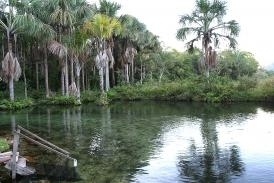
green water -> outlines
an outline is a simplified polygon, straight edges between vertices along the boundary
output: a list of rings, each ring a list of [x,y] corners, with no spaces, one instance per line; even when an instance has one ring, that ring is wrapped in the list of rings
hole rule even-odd
[[[78,166],[74,169],[71,162],[34,144],[22,139],[20,147],[20,154],[30,159],[28,163],[36,168],[37,174],[27,178],[18,177],[20,182],[73,182],[118,183],[134,182],[139,183],[205,182],[260,182],[269,183],[274,182],[274,142],[274,106],[253,104],[225,104],[178,103],[158,102],[134,102],[132,103],[116,103],[108,107],[101,107],[93,105],[85,105],[71,108],[53,107],[45,107],[41,106],[33,109],[15,112],[0,112],[0,136],[10,137],[12,126],[18,124],[38,135],[70,152],[72,156],[78,160]],[[1,165],[0,170],[0,182],[10,182],[9,174]]]

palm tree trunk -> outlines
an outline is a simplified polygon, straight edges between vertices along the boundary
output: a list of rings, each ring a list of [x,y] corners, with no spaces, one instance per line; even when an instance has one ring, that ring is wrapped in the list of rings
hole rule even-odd
[[[14,101],[14,79],[12,74],[9,78],[9,85],[10,99],[12,101]]]
[[[133,85],[134,82],[134,62],[132,60],[131,67],[131,81]]]
[[[70,69],[71,81],[72,84],[74,81],[74,60],[72,59],[70,59],[70,67],[71,65]]]
[[[45,45],[44,50],[44,60],[45,74],[45,84],[46,94],[46,98],[50,97],[49,96],[49,89],[48,74],[48,61],[47,52],[47,48]]]
[[[126,83],[129,84],[129,71],[128,66],[129,68],[128,64],[129,63],[125,64],[125,71]]]
[[[10,100],[13,101],[14,101],[14,80],[13,82],[14,78],[13,73],[10,73],[9,76],[9,82],[8,80],[9,86]],[[12,43],[10,41],[10,36],[9,32],[10,33],[8,29],[7,31],[8,47],[8,51],[10,55],[12,52]],[[10,66],[13,64],[9,63],[9,67]],[[8,61],[11,62],[11,61],[12,60]]]
[[[26,72],[26,65],[25,67],[26,63],[25,65],[26,59],[25,60],[25,55],[24,53],[23,60],[23,73],[24,87],[24,92],[26,100],[28,97],[27,88],[27,84],[25,70]],[[21,49],[21,55],[23,55],[22,50],[22,46]]]
[[[80,85],[80,76],[81,68],[78,57],[75,61],[76,69],[76,84],[77,90],[77,94],[76,98],[77,96],[77,101],[80,102],[80,92],[81,94]]]
[[[69,85],[68,81],[69,83],[68,78],[68,58],[66,53],[65,64],[65,95],[68,96],[69,96],[69,90],[68,89]]]
[[[90,90],[89,83],[89,81],[88,72],[85,72],[85,86],[86,90]]]
[[[107,60],[105,70],[105,80],[106,86],[105,87],[106,91],[108,91],[110,87],[109,80],[109,63]]]
[[[85,89],[85,68],[83,62],[82,64],[82,86],[83,90],[82,88],[83,92]]]
[[[100,68],[99,71],[100,85],[100,89],[103,94],[104,91],[104,79],[103,72],[103,68]]]
[[[116,83],[115,78],[114,66],[111,70],[111,85],[112,87],[115,86],[115,81]]]
[[[62,66],[61,73],[61,91],[62,95],[65,95],[65,92],[64,81],[65,83],[64,78],[64,71],[65,73],[64,69],[65,71],[64,66]]]
[[[39,91],[39,73],[38,68],[39,70],[38,62],[37,60],[35,64],[36,76],[36,90]]]

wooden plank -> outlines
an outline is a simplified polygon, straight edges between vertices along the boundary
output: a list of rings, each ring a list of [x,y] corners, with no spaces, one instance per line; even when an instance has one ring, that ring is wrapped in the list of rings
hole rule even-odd
[[[20,136],[19,138],[20,129],[17,129],[17,130],[12,133],[14,133],[13,146],[13,151],[11,164],[12,176],[12,180],[15,180],[16,178],[16,171],[17,167],[16,160],[16,155],[18,151],[19,142],[20,138],[19,140]]]
[[[69,155],[67,154],[71,154],[69,152],[63,149],[62,149],[59,147],[51,143],[44,139],[33,133],[18,125],[18,129],[22,130],[22,132],[24,132],[40,140],[46,144],[62,152],[63,153]]]
[[[7,151],[9,152],[0,153],[0,163],[7,162],[9,160],[11,160],[13,152],[11,151]],[[19,153],[18,151],[16,155],[16,161],[18,159]]]

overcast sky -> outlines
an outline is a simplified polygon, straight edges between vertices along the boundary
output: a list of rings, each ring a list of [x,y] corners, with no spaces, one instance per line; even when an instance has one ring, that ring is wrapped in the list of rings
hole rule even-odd
[[[247,51],[253,53],[255,57],[262,66],[266,66],[274,63],[274,22],[273,20],[274,16],[273,1],[269,0],[251,1],[253,0],[227,0],[227,15],[225,16],[225,20],[230,20],[235,19],[240,25],[241,29],[238,39],[237,37],[238,44],[238,48],[243,51]],[[176,40],[176,33],[180,25],[178,23],[180,15],[191,13],[194,8],[195,0],[110,0],[121,4],[121,9],[118,13],[119,15],[124,14],[129,14],[135,16],[138,20],[146,25],[148,30],[157,35],[158,35],[164,46],[174,48],[180,51],[186,50],[184,42]],[[96,2],[96,0],[91,0],[91,2]]]

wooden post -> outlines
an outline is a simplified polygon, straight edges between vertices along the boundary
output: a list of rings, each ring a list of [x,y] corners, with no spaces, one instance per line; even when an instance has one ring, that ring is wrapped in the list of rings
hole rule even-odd
[[[12,165],[11,163],[12,175],[12,180],[15,180],[16,178],[16,170],[17,166],[16,162],[16,158],[19,144],[19,142],[20,138],[19,140],[20,129],[17,129],[17,130],[12,133],[14,133],[13,146]]]

